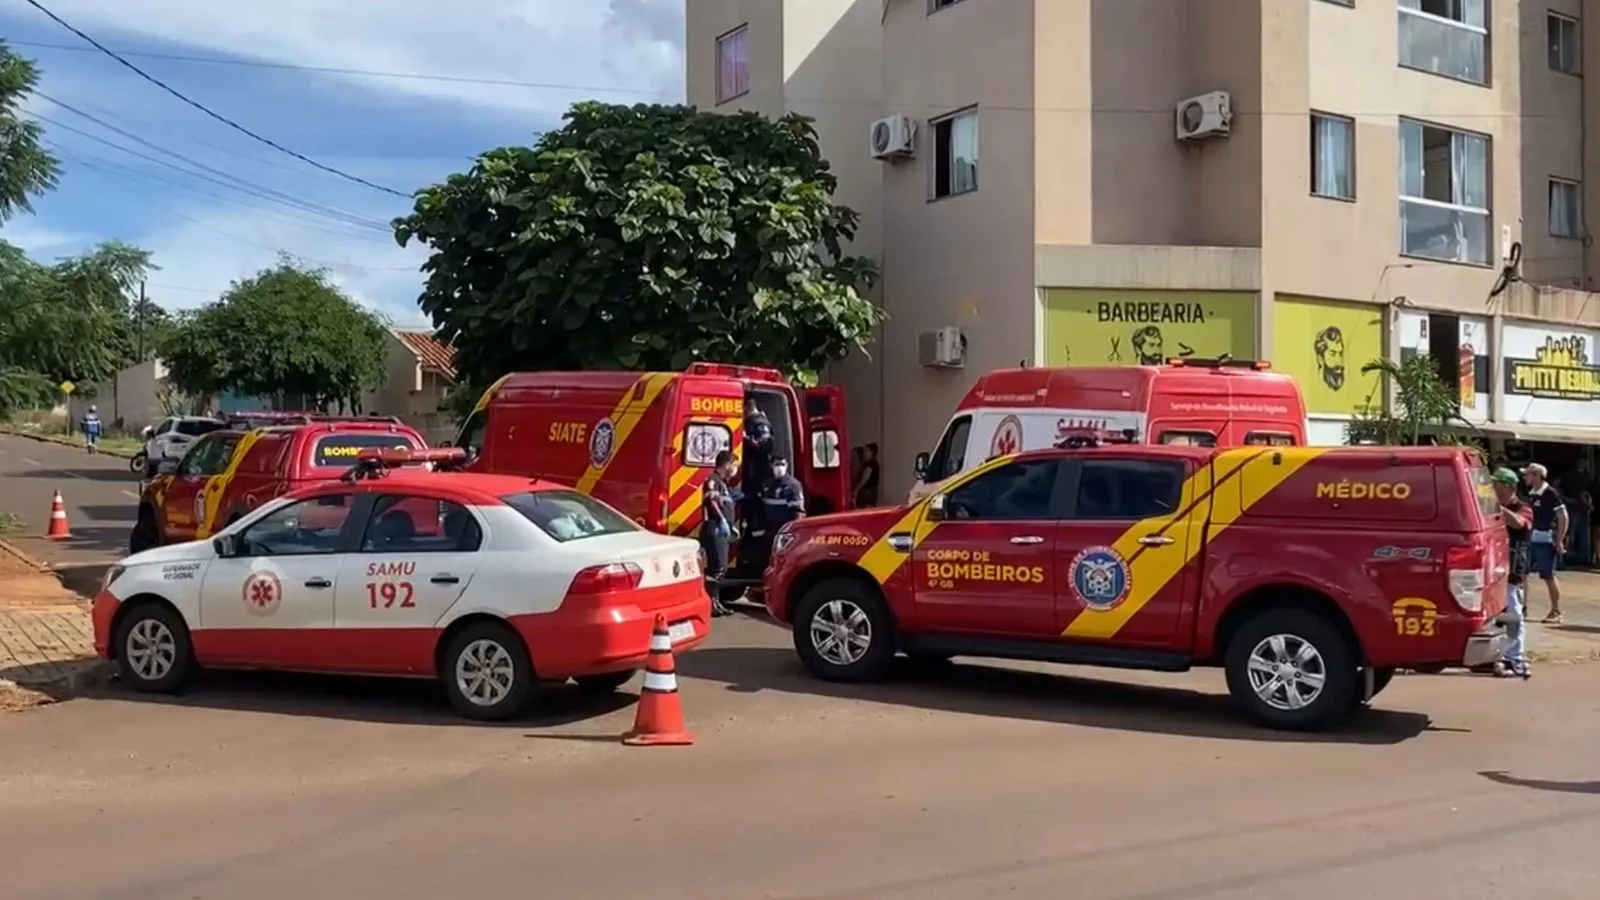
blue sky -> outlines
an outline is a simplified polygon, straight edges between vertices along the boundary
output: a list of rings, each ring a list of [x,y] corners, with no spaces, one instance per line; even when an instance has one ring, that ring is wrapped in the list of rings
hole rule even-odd
[[[617,102],[677,101],[682,95],[682,0],[404,0],[343,4],[312,0],[229,4],[203,0],[41,0],[56,14],[173,88],[259,134],[331,167],[408,193],[467,167],[475,154],[498,145],[529,142],[574,100],[589,97]],[[0,34],[43,69],[40,94],[29,104],[64,163],[61,188],[36,202],[36,213],[0,225],[0,236],[45,262],[115,238],[155,252],[149,294],[169,309],[212,301],[231,282],[272,264],[281,250],[330,269],[344,290],[401,325],[427,324],[415,306],[424,251],[397,247],[385,223],[408,210],[410,201],[331,176],[238,133],[149,84],[19,0],[0,0]],[[379,77],[243,64],[238,61],[443,77]],[[151,54],[233,60],[234,65],[132,55]]]

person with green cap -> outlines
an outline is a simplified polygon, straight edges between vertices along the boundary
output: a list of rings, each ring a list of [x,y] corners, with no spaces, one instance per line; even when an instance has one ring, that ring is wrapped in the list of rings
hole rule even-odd
[[[1526,656],[1525,604],[1527,576],[1531,567],[1531,540],[1533,520],[1533,509],[1518,496],[1517,489],[1520,479],[1515,471],[1501,466],[1491,475],[1501,514],[1505,522],[1510,543],[1510,555],[1507,592],[1507,627],[1511,640],[1502,660],[1494,665],[1494,674],[1503,677],[1519,676],[1526,679],[1531,675]]]

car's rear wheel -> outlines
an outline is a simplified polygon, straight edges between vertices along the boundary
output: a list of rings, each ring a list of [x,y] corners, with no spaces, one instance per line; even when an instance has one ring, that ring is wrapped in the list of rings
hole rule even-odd
[[[121,676],[125,682],[141,692],[168,693],[178,690],[191,676],[195,665],[189,631],[179,614],[167,606],[148,601],[131,609],[122,615],[114,638],[113,651]]]
[[[142,552],[160,546],[161,542],[160,528],[154,510],[143,504],[139,509],[135,525],[130,534],[129,545],[130,554]]]
[[[1358,706],[1360,674],[1356,649],[1341,630],[1322,616],[1302,609],[1268,609],[1246,620],[1229,643],[1226,659],[1226,679],[1234,701],[1251,716],[1275,729],[1303,731],[1318,730],[1336,725]]]
[[[503,721],[516,717],[528,707],[537,687],[533,667],[525,646],[519,636],[507,626],[488,622],[479,622],[467,626],[452,638],[443,655],[440,676],[452,706],[464,717],[482,721]]]
[[[622,671],[575,677],[574,682],[582,690],[593,693],[609,693],[620,688],[633,678],[636,670],[628,669]]]
[[[796,608],[793,624],[793,640],[798,655],[809,672],[820,679],[834,682],[857,683],[880,680],[886,676],[895,654],[893,624],[886,605],[874,589],[858,579],[836,578],[822,581],[805,592]]]

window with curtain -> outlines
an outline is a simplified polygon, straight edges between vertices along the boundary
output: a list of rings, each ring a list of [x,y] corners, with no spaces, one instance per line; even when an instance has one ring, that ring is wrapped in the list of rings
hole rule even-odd
[[[978,167],[979,123],[977,110],[971,110],[943,118],[934,122],[934,198],[941,198],[976,191],[978,187]]]
[[[747,26],[742,26],[717,38],[717,103],[723,103],[748,93],[750,88]]]
[[[1579,183],[1562,179],[1550,179],[1548,183],[1548,203],[1549,233],[1554,236],[1568,238],[1582,238],[1580,209],[1581,195],[1581,187]]]
[[[1548,13],[1547,18],[1547,63],[1549,70],[1569,74],[1578,74],[1580,70],[1579,22],[1575,20],[1555,13]]]
[[[1400,153],[1399,183],[1402,254],[1444,261],[1480,264],[1489,264],[1490,198],[1490,145],[1488,137],[1410,120],[1401,120],[1399,129]]]
[[[1398,49],[1400,66],[1482,85],[1488,85],[1488,22],[1486,0],[1398,0]]]
[[[1311,193],[1316,196],[1348,200],[1355,199],[1354,169],[1355,165],[1355,134],[1353,121],[1349,118],[1326,114],[1313,114],[1310,119],[1311,133]]]

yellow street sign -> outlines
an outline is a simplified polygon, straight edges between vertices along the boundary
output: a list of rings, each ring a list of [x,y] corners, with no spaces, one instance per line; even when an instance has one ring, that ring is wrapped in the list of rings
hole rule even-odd
[[[71,395],[70,394],[74,392],[76,385],[70,381],[64,381],[59,386],[63,393]]]

